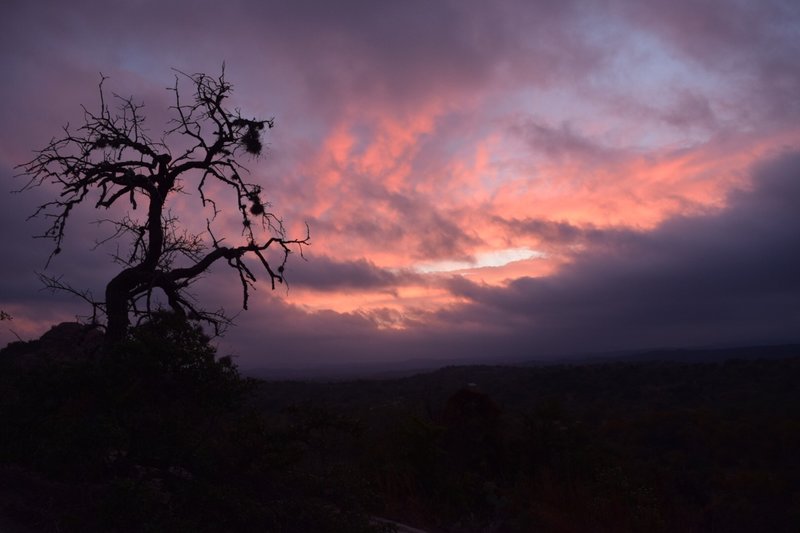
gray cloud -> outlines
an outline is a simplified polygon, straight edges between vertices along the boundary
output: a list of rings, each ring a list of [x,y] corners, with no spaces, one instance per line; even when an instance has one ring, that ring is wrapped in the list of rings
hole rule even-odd
[[[591,243],[596,246],[610,239],[616,242],[620,239],[620,233],[614,230],[598,228],[592,225],[579,226],[563,221],[556,221],[538,218],[514,219],[516,218],[507,219],[496,217],[492,221],[506,227],[515,235],[523,235],[532,236],[543,241],[548,244],[566,245]]]
[[[397,3],[308,1],[146,2],[84,0],[32,2],[10,0],[0,21],[0,56],[6,77],[0,91],[0,179],[7,185],[14,165],[30,158],[30,149],[44,144],[66,121],[80,122],[80,103],[93,104],[100,70],[109,75],[114,89],[146,100],[154,131],[160,130],[161,109],[170,104],[171,67],[215,73],[226,60],[230,79],[237,83],[237,103],[260,114],[279,113],[277,139],[305,139],[289,148],[284,144],[257,173],[275,178],[270,196],[286,217],[303,212],[303,201],[313,193],[313,175],[292,183],[294,166],[316,156],[324,138],[345,114],[380,107],[401,118],[438,98],[453,106],[455,114],[443,117],[413,164],[421,176],[441,172],[467,129],[477,139],[493,118],[527,113],[524,102],[505,103],[506,94],[534,99],[541,88],[565,87],[593,101],[607,95],[595,85],[598,73],[613,79],[618,105],[680,129],[699,127],[724,136],[720,117],[733,106],[748,131],[796,124],[800,111],[800,4],[792,1],[736,2],[725,1],[614,2],[598,7],[574,1],[418,1]],[[798,156],[790,154],[756,170],[754,191],[734,193],[721,214],[670,219],[651,233],[611,230],[540,219],[495,220],[513,230],[556,244],[580,244],[584,248],[564,271],[550,278],[514,280],[505,288],[480,286],[463,279],[451,280],[449,289],[469,302],[428,316],[409,331],[377,331],[375,321],[394,319],[389,311],[370,316],[329,312],[307,313],[262,292],[228,341],[251,362],[264,357],[278,364],[283,356],[311,362],[337,357],[357,359],[546,353],[679,343],[729,342],[789,338],[798,328]],[[478,240],[469,228],[459,227],[434,198],[386,189],[379,181],[347,175],[347,184],[363,203],[363,211],[333,220],[309,220],[315,239],[326,231],[352,235],[353,242],[395,243],[412,235],[409,257],[429,259],[467,257]],[[49,252],[47,243],[30,239],[37,228],[23,221],[44,191],[12,198],[4,190],[0,219],[7,256],[0,279],[0,303],[41,304],[47,315],[66,301],[41,293],[33,271],[42,267]],[[656,37],[679,60],[725,84],[723,97],[715,87],[668,87],[673,102],[636,102],[610,63],[642,31]],[[316,257],[308,264],[294,262],[287,271],[291,282],[318,290],[385,288],[408,281],[409,275],[381,270],[367,260]],[[566,157],[602,164],[626,156],[582,133],[582,123],[549,124],[520,120],[517,134],[554,159]],[[91,216],[74,219],[68,247],[51,267],[77,286],[98,289],[116,271],[101,252],[89,254],[94,237],[83,229]],[[202,290],[230,308],[238,308],[234,279]],[[610,20],[624,28],[606,35],[601,31]],[[484,97],[499,109],[477,109]],[[395,215],[390,219],[377,212],[377,205]]]
[[[731,193],[727,209],[720,214],[672,218],[651,232],[616,231],[609,233],[587,233],[574,228],[529,221],[530,229],[568,240],[583,239],[590,246],[558,274],[545,278],[520,278],[501,288],[478,285],[464,279],[453,280],[449,285],[454,294],[472,301],[449,320],[473,320],[473,315],[504,322],[511,316],[524,320],[527,330],[514,333],[538,347],[555,351],[629,348],[667,344],[687,344],[798,339],[800,328],[800,217],[796,207],[800,201],[800,154],[788,154],[759,167],[754,174],[754,190]]]
[[[800,104],[796,96],[800,90],[800,65],[796,60],[800,52],[800,5],[790,0],[779,0],[759,2],[731,2],[724,0],[709,0],[703,1],[681,0],[674,2],[615,2],[618,13],[626,15],[635,25],[660,36],[663,42],[682,55],[695,61],[711,72],[735,76],[737,82],[732,91],[746,108],[740,111],[750,114],[752,119],[759,115],[783,123],[796,119],[800,111]],[[754,94],[760,95],[759,99],[751,99]]]
[[[602,162],[609,162],[620,159],[624,154],[619,151],[605,146],[601,143],[585,136],[576,131],[569,123],[563,123],[558,127],[541,123],[531,119],[523,119],[510,127],[511,133],[520,137],[534,150],[555,159],[563,159],[572,158],[579,159],[590,165]]]
[[[308,262],[294,261],[286,278],[292,286],[304,287],[322,291],[333,291],[345,289],[372,290],[382,290],[393,291],[400,285],[422,281],[418,275],[408,272],[394,272],[383,269],[364,258],[352,261],[338,260],[324,256],[316,256],[308,253]]]
[[[325,366],[336,362],[379,361],[418,359],[490,361],[630,349],[800,341],[800,210],[800,153],[790,153],[760,165],[754,172],[752,190],[731,193],[728,207],[720,213],[670,219],[651,232],[615,231],[601,235],[601,239],[586,239],[587,248],[560,272],[550,277],[517,279],[502,287],[482,285],[458,276],[446,282],[451,293],[467,301],[429,315],[413,328],[403,331],[375,330],[373,316],[329,312],[305,314],[285,304],[263,303],[270,332],[262,343],[275,343],[305,366]],[[245,334],[228,347],[243,355],[240,361],[245,367],[280,367],[285,359],[246,347],[256,342],[248,327],[241,328]],[[570,239],[583,235],[577,228],[560,229]],[[252,313],[244,321],[256,320]]]

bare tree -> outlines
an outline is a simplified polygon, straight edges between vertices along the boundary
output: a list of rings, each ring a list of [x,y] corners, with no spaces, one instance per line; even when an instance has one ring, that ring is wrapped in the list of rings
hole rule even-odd
[[[287,239],[281,220],[268,210],[269,206],[262,198],[262,186],[246,181],[249,171],[239,162],[245,154],[258,157],[264,149],[261,138],[265,128],[273,128],[273,120],[248,119],[226,105],[233,86],[225,80],[224,69],[219,77],[177,72],[172,91],[174,95],[173,117],[159,141],[150,138],[144,126],[143,105],[114,94],[115,109],[109,108],[103,86],[106,78],[101,75],[99,112],[84,110],[84,124],[73,132],[68,126],[30,161],[17,167],[28,180],[22,191],[50,183],[60,189],[56,198],[41,205],[31,217],[43,216],[50,222],[42,237],[54,240],[55,246],[48,261],[60,253],[70,214],[79,204],[93,202],[96,209],[109,210],[118,205],[126,205],[126,215],[108,220],[115,229],[106,241],[129,237],[129,244],[114,257],[124,268],[106,284],[105,301],[96,301],[88,292],[74,290],[58,278],[44,277],[50,288],[70,290],[92,303],[95,320],[98,312],[106,314],[106,340],[112,345],[125,337],[132,317],[146,317],[156,310],[159,290],[173,311],[192,319],[203,319],[218,329],[230,321],[223,311],[204,311],[186,289],[213,264],[222,260],[237,273],[243,292],[242,308],[247,309],[249,292],[257,278],[244,259],[250,257],[266,271],[273,288],[284,281],[284,267],[293,248],[299,250],[310,241],[307,230],[304,238]],[[220,184],[234,192],[244,244],[229,247],[213,233],[213,223],[220,212],[211,185]],[[193,233],[183,227],[177,215],[170,210],[166,201],[187,187],[196,188],[199,201],[207,213],[205,232]],[[194,92],[191,101],[184,101],[179,90],[180,81],[191,84]],[[146,214],[141,220],[130,213],[141,206]]]

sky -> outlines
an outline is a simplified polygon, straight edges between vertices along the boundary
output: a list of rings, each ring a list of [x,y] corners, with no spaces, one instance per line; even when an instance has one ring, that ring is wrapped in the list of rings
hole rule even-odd
[[[232,0],[227,2],[127,0],[9,1],[0,20],[0,223],[4,252],[0,267],[0,308],[15,318],[0,324],[0,343],[37,337],[52,325],[88,314],[87,306],[75,297],[43,290],[37,274],[43,272],[98,295],[120,267],[112,263],[108,246],[95,247],[109,229],[94,222],[109,215],[88,207],[71,215],[63,252],[47,265],[53,242],[36,238],[46,221],[26,217],[59,191],[45,187],[21,193],[16,168],[69,124],[82,122],[81,105],[96,109],[101,72],[108,90],[144,103],[150,132],[162,132],[170,116],[176,70],[219,75],[223,66],[242,114],[276,119],[263,157],[242,160],[293,237],[310,228],[311,245],[289,259],[285,284],[272,291],[263,275],[247,311],[241,312],[241,290],[236,273],[220,265],[196,284],[195,295],[209,308],[238,313],[235,326],[218,342],[220,354],[233,354],[242,368],[299,368],[412,360],[495,361],[638,349],[799,342],[800,333],[800,4],[793,0],[555,1],[416,1]],[[206,216],[197,196],[181,195],[171,207],[189,227]],[[241,231],[229,225],[232,240]]]

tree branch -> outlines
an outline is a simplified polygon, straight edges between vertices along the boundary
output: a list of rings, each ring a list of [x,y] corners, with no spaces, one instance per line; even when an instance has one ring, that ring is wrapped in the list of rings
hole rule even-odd
[[[139,221],[128,213],[117,219],[102,219],[115,227],[110,236],[97,242],[96,247],[127,237],[127,253],[116,252],[111,257],[125,267],[107,284],[105,302],[96,302],[88,293],[76,290],[55,277],[41,277],[47,287],[72,293],[91,303],[93,320],[99,311],[107,314],[109,337],[121,338],[128,326],[130,315],[140,318],[153,312],[154,290],[161,291],[174,312],[202,318],[216,325],[227,323],[222,311],[206,312],[197,305],[187,288],[220,259],[236,270],[243,290],[242,307],[247,309],[249,293],[257,278],[244,259],[251,255],[268,274],[272,288],[285,281],[283,271],[293,248],[300,250],[311,241],[307,230],[305,238],[286,239],[282,220],[269,210],[270,204],[262,199],[262,185],[246,181],[249,171],[239,160],[245,155],[257,157],[263,152],[262,133],[275,125],[273,119],[244,118],[238,109],[226,107],[233,87],[225,80],[224,69],[219,77],[176,71],[174,87],[168,89],[174,94],[173,117],[160,142],[154,142],[145,134],[143,105],[130,98],[112,94],[118,108],[112,112],[107,103],[104,87],[107,78],[101,74],[99,111],[84,110],[84,123],[73,133],[67,124],[61,137],[52,139],[31,161],[16,167],[27,180],[20,192],[48,184],[61,190],[56,198],[40,205],[33,214],[49,220],[49,225],[39,237],[54,240],[54,248],[47,263],[61,252],[69,218],[75,208],[91,199],[94,208],[109,210],[125,201],[134,211],[141,205],[147,206],[145,220]],[[228,186],[235,194],[234,208],[238,211],[245,245],[224,247],[211,228],[222,208],[211,193],[210,183]],[[193,234],[183,228],[177,215],[169,211],[167,201],[189,181],[195,181],[201,207],[210,207],[204,234]],[[181,98],[180,81],[188,81],[193,86],[193,97],[189,102]],[[269,261],[265,250],[274,247],[280,251],[274,265]],[[168,144],[183,146],[175,158]],[[204,242],[204,235],[211,239],[210,246]]]

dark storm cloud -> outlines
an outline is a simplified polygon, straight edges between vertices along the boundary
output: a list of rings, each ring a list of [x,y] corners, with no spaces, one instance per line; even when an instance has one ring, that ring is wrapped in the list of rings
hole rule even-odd
[[[449,316],[449,320],[489,320],[512,323],[512,318],[524,320],[527,328],[515,331],[519,341],[552,351],[626,348],[680,343],[750,342],[800,339],[800,209],[800,154],[793,153],[758,167],[754,175],[754,190],[731,193],[728,207],[720,214],[672,218],[650,233],[618,231],[600,235],[599,245],[592,245],[595,239],[586,239],[589,249],[575,257],[574,262],[552,277],[519,279],[502,288],[480,285],[458,277],[449,284],[453,293],[473,302]],[[574,228],[528,221],[529,229],[569,241],[585,237],[585,233]]]

